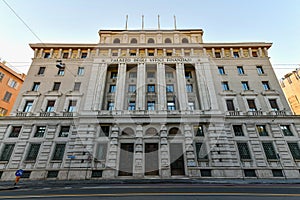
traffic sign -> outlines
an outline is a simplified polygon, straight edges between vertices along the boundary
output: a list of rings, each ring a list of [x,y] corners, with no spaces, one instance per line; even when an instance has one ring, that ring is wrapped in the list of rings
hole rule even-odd
[[[20,169],[15,172],[15,176],[22,176],[24,171],[21,169]]]
[[[68,158],[73,159],[75,159],[75,156],[73,155],[68,155]]]

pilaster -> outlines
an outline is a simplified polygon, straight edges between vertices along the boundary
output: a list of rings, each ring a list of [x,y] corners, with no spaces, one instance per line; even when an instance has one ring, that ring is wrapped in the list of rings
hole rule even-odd
[[[123,110],[124,108],[125,89],[126,73],[126,63],[120,63],[118,68],[118,72],[116,88],[115,101],[115,109],[118,110]]]
[[[145,84],[146,76],[146,67],[145,63],[140,63],[138,64],[137,73],[137,87],[136,92],[137,90],[137,96],[136,109],[139,110],[145,110],[145,98],[146,88]]]
[[[166,88],[165,71],[165,64],[161,63],[158,63],[157,66],[157,82],[158,100],[158,105],[157,109],[160,110],[166,110],[166,106],[167,102],[166,97]]]
[[[184,64],[182,63],[177,63],[176,66],[177,85],[178,90],[177,94],[177,98],[179,102],[179,109],[176,110],[187,110],[188,104],[188,99],[186,89],[186,82],[185,77]],[[176,105],[176,102],[175,103]]]

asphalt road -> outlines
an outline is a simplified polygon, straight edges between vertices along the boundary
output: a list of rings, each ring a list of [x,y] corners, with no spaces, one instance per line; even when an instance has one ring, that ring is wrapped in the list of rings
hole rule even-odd
[[[94,199],[109,200],[113,199],[132,200],[151,200],[156,199],[171,200],[177,200],[181,199],[188,200],[245,200],[272,200],[300,200],[300,185],[294,184],[289,184],[277,185],[273,184],[269,185],[258,184],[242,185],[222,185],[218,184],[214,185],[210,184],[206,185],[202,184],[199,185],[195,184],[150,184],[128,185],[122,185],[114,184],[112,185],[103,185],[99,186],[95,185],[91,185],[82,187],[79,185],[74,185],[66,187],[55,187],[55,186],[39,188],[27,188],[22,187],[11,190],[4,190],[0,191],[0,199],[82,199]]]

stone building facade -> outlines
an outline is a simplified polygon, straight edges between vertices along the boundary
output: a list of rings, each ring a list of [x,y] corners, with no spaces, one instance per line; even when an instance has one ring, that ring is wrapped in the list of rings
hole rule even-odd
[[[156,178],[160,179],[184,177],[199,178],[299,178],[299,161],[300,157],[299,142],[300,121],[290,110],[270,63],[268,53],[271,44],[262,42],[252,43],[205,43],[202,39],[203,32],[200,28],[192,30],[99,30],[100,41],[96,44],[59,44],[53,43],[29,44],[34,51],[34,57],[25,82],[11,116],[0,119],[0,162],[1,180],[13,179],[15,171],[20,168],[26,171],[22,177],[33,179],[77,179]]]

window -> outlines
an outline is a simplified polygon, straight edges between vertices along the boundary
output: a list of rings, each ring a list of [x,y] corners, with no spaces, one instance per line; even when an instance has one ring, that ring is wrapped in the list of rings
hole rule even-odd
[[[3,101],[8,102],[10,101],[12,94],[13,93],[8,92],[7,90],[4,96]]]
[[[256,127],[258,132],[260,136],[268,136],[268,131],[267,133],[266,126],[264,125],[257,125]]]
[[[54,82],[53,89],[53,91],[58,91],[60,87],[61,83],[59,82]]]
[[[46,130],[46,126],[37,126],[36,133],[35,131],[34,137],[44,137],[45,132]]]
[[[233,100],[229,99],[227,101],[226,99],[227,110],[230,111],[235,111],[235,109],[234,105]]]
[[[191,84],[187,84],[186,86],[186,90],[188,93],[192,93],[193,91],[193,85]]]
[[[116,91],[116,85],[110,85],[109,89],[109,93],[115,93]]]
[[[190,71],[185,71],[185,78],[189,79],[192,78],[192,72]]]
[[[78,67],[77,75],[82,76],[84,75],[84,67]]]
[[[258,57],[258,55],[256,51],[252,51],[252,57]]]
[[[174,101],[168,101],[167,104],[167,110],[176,110],[175,103]]]
[[[33,86],[31,91],[38,91],[40,86],[40,82],[35,82],[34,81]]]
[[[136,56],[136,52],[130,52],[130,56]]]
[[[98,178],[102,177],[103,170],[92,170],[92,172],[91,177],[94,178]]]
[[[154,52],[148,52],[148,56],[154,56]]]
[[[221,53],[219,52],[215,52],[215,57],[217,58],[221,58]]]
[[[274,177],[283,177],[283,173],[282,170],[278,169],[272,169],[273,178]]]
[[[300,160],[300,149],[298,143],[294,142],[296,143],[288,143],[288,146],[293,157],[293,159],[298,160]]]
[[[107,110],[114,110],[114,102],[108,102],[107,106]]]
[[[227,81],[226,82],[222,82],[222,88],[224,91],[228,91],[229,89],[229,85]]]
[[[155,102],[153,101],[148,101],[147,104],[147,110],[155,110]]]
[[[195,145],[196,147],[196,151],[197,159],[200,160],[208,160],[208,154],[206,149],[206,145],[201,142],[197,142]]]
[[[44,75],[45,71],[45,67],[40,67],[38,73],[38,75]]]
[[[282,125],[280,126],[282,133],[283,131],[284,136],[293,136],[293,135],[292,131],[291,131],[289,126],[287,125]]]
[[[239,75],[241,75],[245,74],[244,71],[243,67],[241,66],[237,66],[237,70]]]
[[[239,53],[237,52],[233,52],[233,57],[235,58],[239,58]]]
[[[8,110],[4,108],[0,107],[0,116],[5,116],[7,114]]]
[[[81,54],[81,58],[83,59],[87,58],[87,55],[89,55],[85,52]]]
[[[77,100],[69,100],[68,111],[69,112],[75,112],[76,110],[76,108]]]
[[[203,126],[201,125],[197,126],[194,126],[194,132],[195,136],[204,136],[204,133]]]
[[[243,81],[242,84],[242,89],[245,90],[249,90],[249,86],[247,81]]]
[[[14,149],[15,145],[16,144],[5,144],[3,150],[2,148],[1,158],[0,156],[0,161],[9,161]]]
[[[58,71],[57,75],[62,76],[64,76],[65,72],[65,69],[63,68],[59,68]]]
[[[53,112],[54,110],[55,100],[48,100],[45,112]]]
[[[11,79],[8,81],[8,86],[12,88],[16,88],[18,84],[17,83],[15,80]]]
[[[170,38],[166,38],[165,41],[165,43],[172,43],[171,39]]]
[[[155,43],[154,39],[153,38],[149,38],[147,42],[148,43]]]
[[[240,142],[238,143],[237,144],[237,145],[241,161],[242,160],[250,160],[251,158],[250,152],[248,146],[249,145],[245,142]]]
[[[96,159],[99,160],[104,160],[106,159],[107,149],[107,144],[105,143],[101,143],[99,144],[98,144],[97,148],[97,152],[96,156],[97,155]]]
[[[244,172],[245,177],[256,177],[256,173],[254,169],[245,169]]]
[[[68,52],[64,52],[62,57],[63,59],[67,59],[69,57],[69,53]]]
[[[147,72],[147,78],[155,78],[155,72]]]
[[[189,43],[188,39],[187,38],[183,38],[182,41],[182,43]]]
[[[233,125],[233,128],[235,136],[244,136],[242,125]]]
[[[169,93],[173,93],[174,91],[174,85],[172,84],[167,84],[166,87],[166,92]]]
[[[30,112],[32,108],[33,104],[33,101],[31,100],[27,100],[29,101],[26,101],[23,111],[24,112]]]
[[[20,133],[21,129],[21,126],[14,126],[13,125],[12,130],[9,136],[10,137],[18,137]]]
[[[57,170],[50,170],[52,171],[48,171],[47,176],[47,178],[57,178],[58,176],[59,171]]]
[[[66,144],[56,144],[55,147],[53,154],[52,160],[63,160],[65,149]]]
[[[40,147],[41,144],[30,144],[29,150],[27,156],[25,160],[28,161],[35,161],[38,155]]]
[[[137,92],[136,91],[136,85],[129,85],[128,90],[128,92],[133,93]]]
[[[113,79],[117,78],[118,72],[111,72],[111,77],[109,78]]]
[[[253,99],[247,99],[248,107],[249,107],[249,111],[256,111],[257,109],[255,104],[255,100]]]
[[[155,91],[155,85],[151,84],[147,86],[147,92],[150,93],[154,93]]]
[[[211,169],[201,169],[200,171],[201,177],[211,177],[212,176]]]
[[[135,101],[130,101],[128,105],[128,110],[135,110]]]
[[[166,56],[172,56],[172,52],[166,52]]]
[[[45,53],[44,56],[44,58],[50,58],[50,53]]]
[[[269,82],[267,81],[262,81],[263,89],[266,90],[270,90]]]
[[[5,75],[4,73],[0,72],[0,81],[2,81]]]
[[[129,74],[129,78],[136,78],[137,76],[137,72],[130,72]]]
[[[256,66],[257,71],[259,75],[264,74],[264,70],[263,70],[262,66]]]
[[[114,44],[119,43],[120,43],[120,39],[119,38],[115,38],[113,41],[113,43],[116,43]]]
[[[172,79],[173,77],[173,72],[166,72],[165,74],[166,78]]]
[[[76,82],[75,81],[73,90],[76,91],[80,91],[81,83],[82,82]]]
[[[193,102],[188,102],[188,106],[189,110],[194,110],[195,108],[195,103]]]
[[[136,38],[132,38],[130,42],[131,43],[137,44],[135,43],[137,43],[137,39]]]
[[[277,155],[274,148],[273,144],[270,142],[264,142],[262,143],[263,147],[266,157],[268,160],[271,159],[277,159]]]
[[[279,107],[278,107],[276,99],[269,99],[269,102],[272,110],[274,111],[278,111],[279,109]]]
[[[61,126],[61,127],[58,137],[68,137],[70,129],[70,126]]]
[[[219,74],[221,75],[225,75],[225,72],[224,67],[220,66],[219,65],[218,70]]]
[[[108,137],[110,132],[110,126],[100,126],[100,135],[101,137],[105,136]]]
[[[118,52],[112,52],[112,56],[116,57],[117,55],[118,57]]]

